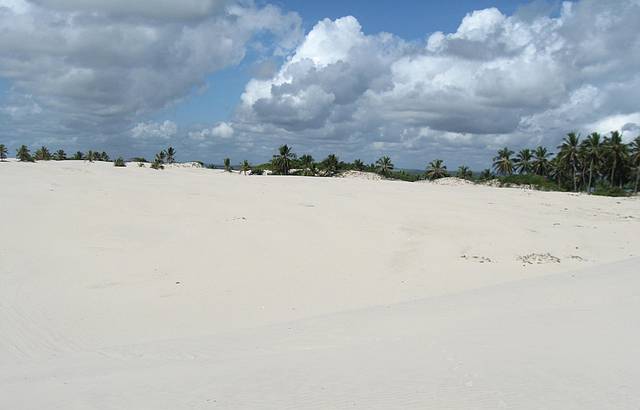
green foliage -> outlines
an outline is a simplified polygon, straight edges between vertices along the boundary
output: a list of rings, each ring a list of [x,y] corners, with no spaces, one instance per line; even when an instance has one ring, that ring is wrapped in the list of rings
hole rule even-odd
[[[288,175],[290,170],[292,166],[292,162],[296,159],[296,155],[288,145],[284,145],[279,147],[278,154],[274,155],[272,159],[272,168],[274,172],[283,175]]]
[[[340,162],[338,158],[335,154],[330,154],[320,163],[320,167],[322,170],[324,176],[334,176],[339,172],[340,168]]]
[[[398,170],[400,171],[395,171],[388,173],[390,174],[386,177],[389,179],[406,181],[407,182],[415,182],[421,179],[421,175],[418,173],[410,173],[404,170]]]
[[[8,151],[7,147],[3,144],[0,144],[0,160],[3,161],[7,158]]]
[[[133,162],[145,163],[149,162],[146,158],[142,157],[134,157],[130,160]]]
[[[489,180],[494,178],[494,176],[491,171],[490,169],[484,169],[480,174],[479,176],[479,180],[485,180],[483,181]]]
[[[35,152],[35,160],[44,161],[48,161],[52,159],[52,156],[50,152],[46,146],[43,146]]]
[[[230,158],[225,158],[224,161],[224,168],[225,172],[232,172],[233,168],[232,170],[231,162]]]
[[[517,175],[513,174],[515,175],[503,176],[498,178],[500,182],[501,186],[522,185],[526,185],[530,186],[535,189],[545,191],[563,191],[557,184],[543,176],[532,174]]]
[[[66,160],[67,158],[66,154],[64,150],[61,149],[57,151],[56,152],[53,156],[54,160],[59,161]]]
[[[512,175],[514,167],[513,159],[510,157],[515,153],[506,147],[500,150],[499,149],[497,156],[493,160],[493,166],[497,173],[501,175]]]
[[[167,148],[166,153],[166,162],[169,164],[171,164],[175,162],[175,156],[176,152],[174,148],[170,146],[170,147]]]
[[[35,160],[30,153],[29,149],[26,145],[22,145],[17,151],[17,155],[16,156],[19,161],[24,162],[35,162]]]
[[[391,161],[390,157],[386,156],[383,156],[376,161],[376,172],[380,175],[385,177],[389,177],[394,168],[394,164]]]
[[[73,159],[74,160],[83,160],[84,158],[84,156],[82,152],[78,151],[74,154]]]
[[[242,164],[241,163],[240,172],[242,174],[247,175],[251,168],[250,164],[248,160],[244,160]]]
[[[440,159],[435,160],[430,162],[427,167],[425,174],[426,178],[432,181],[438,179],[443,178],[448,176],[447,169],[446,165],[444,165],[444,161]]]
[[[460,166],[457,172],[456,177],[467,180],[471,180],[473,177],[473,172],[466,166]]]
[[[118,157],[114,162],[114,166],[117,167],[126,167],[126,164],[123,158],[122,157]]]
[[[355,159],[353,163],[353,169],[359,171],[364,171],[366,167],[366,165],[359,159]]]
[[[608,182],[602,181],[597,184],[595,189],[591,194],[599,196],[622,197],[629,196],[629,193],[623,189],[617,186],[613,186]]]

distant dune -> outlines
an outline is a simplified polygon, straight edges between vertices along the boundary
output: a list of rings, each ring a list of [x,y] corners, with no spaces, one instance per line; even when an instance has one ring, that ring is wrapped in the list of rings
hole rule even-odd
[[[202,168],[176,167],[158,171],[133,165],[117,169],[110,163],[62,162],[0,163],[0,409],[577,409],[640,409],[640,329],[637,317],[640,307],[640,200],[466,185],[417,184],[355,178],[315,178],[237,175]]]

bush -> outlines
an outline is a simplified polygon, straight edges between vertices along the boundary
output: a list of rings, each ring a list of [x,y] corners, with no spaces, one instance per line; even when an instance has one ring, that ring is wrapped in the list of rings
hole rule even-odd
[[[126,164],[122,157],[118,157],[115,161],[114,159],[114,166],[117,167],[126,167]]]
[[[545,191],[562,191],[561,187],[560,187],[554,182],[550,180],[543,176],[531,174],[525,174],[523,175],[511,175],[498,178],[500,182],[501,186],[520,185],[526,185],[530,186],[535,189]]]
[[[603,196],[618,197],[622,197],[629,196],[628,192],[621,188],[616,186],[612,186],[608,183],[599,182],[594,190],[592,195]]]

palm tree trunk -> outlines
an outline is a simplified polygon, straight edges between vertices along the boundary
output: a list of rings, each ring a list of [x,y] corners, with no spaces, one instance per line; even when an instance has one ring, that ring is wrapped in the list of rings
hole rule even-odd
[[[593,158],[591,161],[591,165],[589,165],[589,185],[587,188],[587,192],[590,193],[591,193],[591,181],[593,177]]]
[[[610,182],[613,187],[614,184],[614,180],[615,170],[617,166],[617,158],[614,158],[614,160],[611,175],[611,180]]]
[[[577,188],[576,173],[576,166],[574,161],[573,166],[573,176],[574,192],[577,192]]]

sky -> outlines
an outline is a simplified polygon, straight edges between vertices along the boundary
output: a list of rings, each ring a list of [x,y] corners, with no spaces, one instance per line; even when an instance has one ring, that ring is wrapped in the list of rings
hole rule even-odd
[[[21,144],[71,152],[93,149],[127,157],[148,156],[172,144],[178,151],[178,159],[220,163],[227,156],[236,164],[246,159],[254,163],[267,161],[280,144],[290,144],[298,154],[311,153],[318,161],[331,152],[348,161],[358,158],[370,163],[387,154],[398,167],[423,169],[430,160],[441,158],[453,169],[463,164],[479,170],[488,166],[497,149],[507,146],[514,150],[542,145],[555,149],[567,132],[587,133],[620,130],[628,141],[640,133],[640,0],[518,1],[465,0],[452,2],[405,0],[352,1],[231,0],[0,0],[0,141],[13,151]]]

